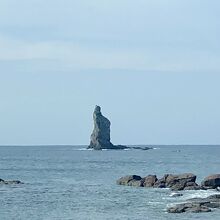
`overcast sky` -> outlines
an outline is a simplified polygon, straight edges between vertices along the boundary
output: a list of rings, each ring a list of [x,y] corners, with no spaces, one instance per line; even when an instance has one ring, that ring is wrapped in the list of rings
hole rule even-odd
[[[0,114],[0,145],[17,144],[21,145],[48,144],[88,144],[93,125],[92,120],[92,113],[96,104],[101,105],[103,112],[112,122],[112,142],[119,144],[220,144],[220,43],[220,1],[216,0],[116,0],[18,0],[0,0],[0,99],[1,103]]]

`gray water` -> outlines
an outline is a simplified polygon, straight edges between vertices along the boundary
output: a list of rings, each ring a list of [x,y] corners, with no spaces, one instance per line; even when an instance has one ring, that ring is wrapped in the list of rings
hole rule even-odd
[[[0,219],[3,220],[75,220],[125,220],[129,219],[136,220],[148,219],[157,220],[167,220],[205,219],[220,220],[220,211],[216,210],[211,213],[189,214],[170,214],[166,212],[167,206],[174,203],[184,201],[185,199],[198,196],[203,197],[216,192],[214,191],[192,191],[184,192],[184,197],[174,198],[170,197],[171,192],[167,189],[136,188],[116,185],[116,180],[120,177],[129,174],[135,174],[143,176],[150,174],[156,174],[161,177],[166,173],[178,173],[191,172],[197,174],[198,183],[206,176],[213,173],[220,173],[220,146],[155,146],[157,149],[146,151],[137,150],[105,151],[92,151],[86,150],[81,146],[38,146],[16,147],[2,146],[0,149],[0,178],[8,180],[13,179],[18,179],[26,184],[20,185],[0,185]]]

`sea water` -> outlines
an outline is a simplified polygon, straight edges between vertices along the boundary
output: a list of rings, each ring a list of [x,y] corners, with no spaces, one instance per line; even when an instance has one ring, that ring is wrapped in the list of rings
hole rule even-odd
[[[216,220],[220,220],[220,210],[215,210],[210,213],[194,213],[172,214],[166,212],[166,208],[171,205],[195,197],[204,197],[217,192],[213,190],[203,191],[184,191],[182,197],[175,198],[170,196],[171,193],[169,189],[136,188],[132,187],[116,185],[116,180],[124,175],[133,174],[139,175],[143,177],[150,174],[155,174],[160,177],[167,173],[180,174],[180,173],[191,172],[197,175],[197,181],[199,182],[205,177],[211,174],[220,173],[220,146],[154,146],[155,149],[146,151],[140,150],[121,150],[117,151],[111,150],[101,151],[85,150],[86,146],[2,146],[0,149],[0,178],[7,180],[11,180],[18,179],[25,183],[21,185],[0,185],[0,220],[7,220],[106,220],[167,220],[208,219]]]

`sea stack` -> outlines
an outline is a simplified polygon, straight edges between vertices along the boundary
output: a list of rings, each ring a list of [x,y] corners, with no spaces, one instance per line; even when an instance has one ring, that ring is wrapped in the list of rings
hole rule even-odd
[[[93,115],[94,127],[93,131],[91,135],[90,141],[90,145],[87,147],[90,149],[98,150],[107,149],[124,149],[128,147],[124,146],[118,145],[113,145],[110,140],[110,127],[111,123],[110,122],[107,118],[102,115],[100,106],[96,106]]]

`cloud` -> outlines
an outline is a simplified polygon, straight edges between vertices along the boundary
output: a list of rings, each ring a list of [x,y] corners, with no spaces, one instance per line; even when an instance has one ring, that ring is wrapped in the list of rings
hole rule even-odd
[[[192,71],[207,70],[218,71],[220,70],[219,61],[219,55],[209,51],[197,50],[193,50],[190,48],[184,48],[176,46],[168,48],[166,47],[152,47],[141,49],[143,48],[127,47],[123,48],[103,46],[99,46],[87,44],[81,44],[69,41],[49,41],[29,42],[2,36],[0,36],[0,61],[29,61],[38,60],[53,61],[59,63],[62,69],[64,68],[72,70],[77,69],[120,69],[141,70],[145,70],[149,71],[153,70],[160,71]]]
[[[99,0],[90,1],[86,0],[78,1],[66,0],[62,1],[56,0],[32,0],[28,1],[2,0],[0,4],[0,61],[30,62],[36,60],[43,63],[48,61],[48,68],[54,66],[69,70],[80,69],[116,69],[170,71],[220,71],[219,34],[219,14],[216,9],[219,3],[215,1],[211,4],[197,0],[193,1],[188,0],[181,2],[173,0],[168,1],[160,0],[151,1],[147,0],[140,0],[136,2],[129,0],[109,0],[105,1]],[[198,2],[200,6],[198,11]]]

